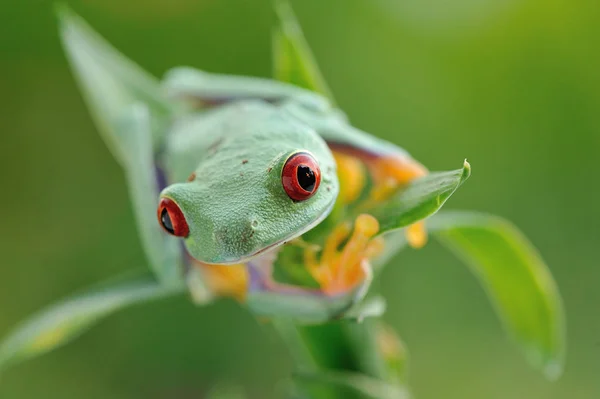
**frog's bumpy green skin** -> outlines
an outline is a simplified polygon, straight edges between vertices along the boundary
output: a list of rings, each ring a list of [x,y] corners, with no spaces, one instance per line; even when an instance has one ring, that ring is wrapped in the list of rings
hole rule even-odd
[[[262,101],[244,100],[190,115],[178,122],[168,136],[162,158],[169,181],[176,182],[162,191],[161,196],[174,200],[182,211],[189,227],[189,234],[185,241],[186,248],[192,257],[206,263],[229,264],[242,262],[255,255],[301,235],[326,217],[334,205],[339,190],[335,162],[327,145],[313,129],[283,112],[276,106]],[[282,168],[288,158],[296,152],[308,152],[317,160],[321,173],[321,183],[316,193],[306,201],[293,201],[284,190],[281,177]],[[187,182],[189,175],[195,176]]]
[[[165,92],[172,98],[191,105],[192,113],[180,120],[166,136],[161,162],[168,173],[169,181],[176,183],[166,188],[161,195],[172,199],[181,207],[190,228],[190,234],[185,240],[186,248],[192,257],[206,263],[229,264],[241,263],[256,254],[301,235],[326,217],[334,204],[339,190],[334,161],[329,148],[335,147],[374,157],[391,155],[404,158],[411,158],[404,150],[388,142],[378,139],[351,126],[342,112],[332,107],[327,99],[316,93],[284,83],[268,79],[213,74],[181,66],[167,73],[163,86]],[[281,182],[281,170],[288,155],[299,151],[309,152],[317,159],[322,173],[322,184],[315,196],[304,202],[294,202],[284,192]],[[184,182],[193,172],[196,177],[190,182]]]

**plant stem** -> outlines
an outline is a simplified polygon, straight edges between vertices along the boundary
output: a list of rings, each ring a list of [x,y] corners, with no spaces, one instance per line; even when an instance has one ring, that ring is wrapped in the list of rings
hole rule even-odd
[[[341,391],[340,387],[328,386],[324,377],[319,385],[319,376],[328,373],[352,373],[391,383],[395,385],[402,379],[396,373],[396,368],[389,369],[386,354],[382,353],[378,335],[380,320],[367,320],[361,323],[350,321],[336,321],[321,325],[308,326],[295,324],[288,320],[279,319],[272,322],[274,326],[288,347],[295,365],[295,372],[305,375],[311,374],[316,377],[312,379],[311,387],[296,383],[295,387],[306,397],[312,399],[338,399],[363,398],[372,397],[362,395],[355,391],[351,392]]]

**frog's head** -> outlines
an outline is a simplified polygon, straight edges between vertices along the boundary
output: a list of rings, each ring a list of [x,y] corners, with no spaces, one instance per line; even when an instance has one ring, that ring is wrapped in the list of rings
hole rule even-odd
[[[205,263],[222,264],[238,263],[290,241],[316,226],[330,213],[338,194],[339,188],[334,159],[326,144],[314,131],[305,127],[297,127],[284,133],[265,130],[259,135],[237,136],[219,144],[210,155],[203,160],[187,182],[170,185],[161,192],[158,213],[159,222],[169,233],[183,238],[189,254],[196,259]]]

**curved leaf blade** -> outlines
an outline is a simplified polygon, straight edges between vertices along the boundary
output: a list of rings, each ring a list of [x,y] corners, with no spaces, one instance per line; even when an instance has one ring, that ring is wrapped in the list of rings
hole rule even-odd
[[[324,95],[333,102],[333,96],[320,70],[313,54],[304,37],[304,35],[291,7],[287,1],[281,0],[276,3],[276,11],[279,24],[273,31],[273,57],[274,77],[278,80],[296,85]]]
[[[565,356],[565,318],[561,297],[549,269],[528,239],[514,226],[502,218],[473,212],[454,212],[442,212],[428,222],[429,230],[445,245],[463,259],[478,278],[491,300],[507,331],[521,346],[532,365],[542,370],[548,379],[556,379],[561,375]]]
[[[380,234],[407,226],[432,215],[438,211],[448,199],[469,177],[471,173],[470,164],[465,160],[462,168],[454,171],[442,172],[435,172],[413,181],[386,201],[364,211],[372,215],[380,222]]]
[[[184,291],[184,286],[166,288],[158,284],[151,275],[146,274],[141,277],[126,280],[119,283],[105,284],[82,294],[68,298],[41,311],[16,327],[3,341],[0,345],[0,370],[19,362],[46,353],[67,343],[78,336],[91,326],[110,314],[127,306],[152,300],[176,294]]]
[[[159,127],[170,113],[171,107],[162,95],[158,80],[115,49],[98,34],[81,18],[64,5],[58,5],[57,12],[60,28],[60,36],[66,54],[95,123],[109,148],[118,161],[122,163],[127,156],[122,137],[116,126],[123,109],[136,102],[141,102],[149,106],[153,119],[153,143],[157,145],[162,135]]]

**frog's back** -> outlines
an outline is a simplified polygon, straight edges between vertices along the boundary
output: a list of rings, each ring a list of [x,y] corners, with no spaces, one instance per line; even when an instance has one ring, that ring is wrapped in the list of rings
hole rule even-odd
[[[294,149],[305,149],[311,152],[329,151],[317,133],[300,121],[281,110],[279,106],[259,100],[245,100],[231,103],[186,116],[177,122],[168,134],[161,160],[168,172],[168,181],[173,182],[184,181],[201,165],[205,164],[207,168],[214,168],[219,171],[232,165],[255,158],[265,159],[273,159],[279,154]]]

